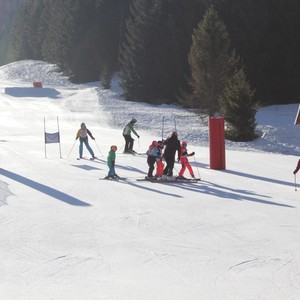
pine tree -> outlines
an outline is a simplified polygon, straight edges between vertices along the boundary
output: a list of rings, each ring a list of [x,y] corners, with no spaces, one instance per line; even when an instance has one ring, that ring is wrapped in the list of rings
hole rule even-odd
[[[253,97],[254,93],[251,89],[250,85],[246,78],[244,70],[241,67],[238,72],[236,72],[232,78],[227,84],[220,102],[221,112],[224,117],[226,121],[226,138],[236,141],[247,141],[252,140],[256,137],[255,132],[256,125],[255,118],[256,113],[257,109],[257,103]]]
[[[224,23],[219,18],[215,9],[212,6],[207,9],[203,19],[195,30],[192,37],[193,41],[189,56],[189,61],[192,74],[191,83],[193,90],[192,98],[188,99],[188,103],[195,107],[202,109],[207,109],[210,116],[219,111],[219,100],[223,92],[226,83],[232,75],[236,62],[236,58],[231,52],[231,48],[229,36]]]
[[[79,20],[80,10],[79,0],[54,0],[48,3],[47,12],[48,16],[47,20],[48,32],[43,44],[42,51],[44,59],[47,61],[58,64],[65,73],[70,76],[73,76],[73,67],[74,61],[73,56],[76,45],[77,34],[81,25],[78,21]]]
[[[125,40],[122,46],[120,56],[121,70],[120,74],[121,78],[121,85],[124,91],[124,95],[126,99],[146,100],[150,100],[157,96],[157,78],[153,73],[155,66],[159,62],[155,61],[157,58],[153,53],[153,48],[157,46],[156,37],[157,30],[155,30],[160,16],[160,2],[155,0],[133,0],[130,10],[130,15],[127,21]]]

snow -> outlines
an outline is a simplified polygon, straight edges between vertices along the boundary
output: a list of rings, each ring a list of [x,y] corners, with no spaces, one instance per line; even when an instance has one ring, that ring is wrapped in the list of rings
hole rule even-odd
[[[257,114],[259,139],[246,143],[226,142],[226,170],[211,170],[209,164],[209,147],[207,121],[205,117],[199,118],[194,112],[175,105],[154,105],[124,101],[115,77],[111,91],[102,89],[99,82],[82,85],[71,84],[54,66],[43,62],[27,60],[0,66],[0,298],[7,300],[64,299],[110,299],[114,300],[151,299],[189,300],[200,299],[246,299],[291,300],[300,298],[300,234],[299,189],[295,190],[293,171],[297,163],[300,148],[299,127],[293,125],[298,105],[277,105],[260,108]],[[137,152],[145,152],[152,140],[162,139],[162,120],[164,116],[164,139],[176,126],[180,139],[188,141],[188,150],[197,152],[195,158],[190,159],[196,175],[202,178],[202,182],[191,184],[156,184],[134,180],[144,177],[148,169],[145,156],[123,155],[124,142],[121,129],[134,116],[138,121],[135,127],[141,138],[134,143]],[[74,137],[83,121],[97,139],[89,142],[99,160],[77,160],[78,144]],[[128,181],[112,182],[98,179],[107,175],[106,156],[112,144],[118,145],[116,170],[119,175],[129,177]],[[61,135],[61,159],[58,144],[47,144],[45,157],[44,132],[44,117],[47,132],[57,132],[57,116]],[[32,88],[32,81],[43,81],[43,89]],[[181,166],[176,163],[175,174]],[[85,148],[85,156],[90,157]]]

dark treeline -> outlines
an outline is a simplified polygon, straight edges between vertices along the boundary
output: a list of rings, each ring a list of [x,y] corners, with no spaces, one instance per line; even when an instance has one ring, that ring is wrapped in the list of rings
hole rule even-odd
[[[191,68],[188,57],[191,49],[193,34],[209,6],[213,4],[228,32],[233,50],[241,58],[246,76],[255,91],[255,98],[263,104],[299,102],[300,88],[298,81],[300,77],[300,1],[294,0],[134,0],[24,0],[11,29],[11,41],[9,51],[13,56],[13,60],[36,59],[58,64],[74,83],[101,80],[104,86],[109,88],[112,74],[118,70],[126,99],[156,103],[167,102],[178,102],[182,95],[190,92],[189,80],[191,76]]]
[[[21,0],[0,0],[0,65],[7,63],[10,60],[8,48],[9,40],[9,30],[12,25],[12,22],[14,18],[15,13],[17,12]]]

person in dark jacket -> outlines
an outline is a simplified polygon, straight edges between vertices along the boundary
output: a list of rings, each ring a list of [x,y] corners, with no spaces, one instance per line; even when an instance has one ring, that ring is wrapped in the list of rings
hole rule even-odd
[[[178,135],[176,131],[172,132],[171,137],[167,139],[164,143],[166,145],[165,148],[163,156],[165,160],[166,164],[166,166],[164,170],[163,175],[169,176],[173,176],[173,170],[175,162],[175,159],[176,151],[178,156],[177,158],[178,162],[180,159],[181,151],[181,147],[180,142],[178,139]]]
[[[85,145],[92,157],[91,158],[92,160],[95,159],[94,153],[88,142],[88,134],[91,138],[91,139],[95,140],[95,139],[92,134],[87,128],[84,122],[83,124],[82,122],[81,127],[78,131],[76,137],[76,141],[79,137],[80,143],[79,148],[79,152],[80,158],[82,158],[83,152],[83,144],[85,144]]]

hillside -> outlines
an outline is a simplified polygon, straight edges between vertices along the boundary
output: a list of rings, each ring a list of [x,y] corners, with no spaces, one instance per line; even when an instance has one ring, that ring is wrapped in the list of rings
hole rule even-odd
[[[261,137],[252,143],[226,143],[226,170],[212,170],[209,166],[209,153],[206,121],[197,119],[193,112],[169,105],[154,106],[124,101],[115,79],[112,91],[103,90],[99,82],[82,85],[71,84],[56,71],[55,66],[35,61],[21,61],[0,67],[0,257],[0,298],[7,300],[48,300],[52,299],[75,300],[101,300],[147,299],[180,300],[217,299],[228,300],[295,300],[299,298],[300,251],[299,234],[299,190],[295,191],[293,171],[297,163],[299,150],[298,127],[293,125],[297,105],[272,106],[261,108],[256,116]],[[135,156],[123,154],[124,142],[121,129],[133,116],[138,120],[136,127],[141,139],[135,141],[135,150],[145,152],[152,140],[162,138],[162,116],[167,117],[163,134],[166,138],[176,124],[180,139],[188,141],[188,149],[197,153],[191,160],[195,173],[203,179],[197,184],[139,182],[135,179],[145,177],[148,168],[145,155]],[[95,161],[77,159],[79,146],[74,137],[83,121],[97,139],[89,142],[98,157]],[[125,181],[98,180],[107,174],[106,156],[112,143],[118,146],[116,168],[118,174],[129,179]],[[57,131],[57,116],[61,135],[61,159],[58,144],[47,144],[45,157],[44,132],[44,117],[47,132]],[[32,87],[33,80],[43,80],[43,89],[37,89]],[[175,174],[181,165],[175,164]],[[85,148],[84,157],[89,157]]]

